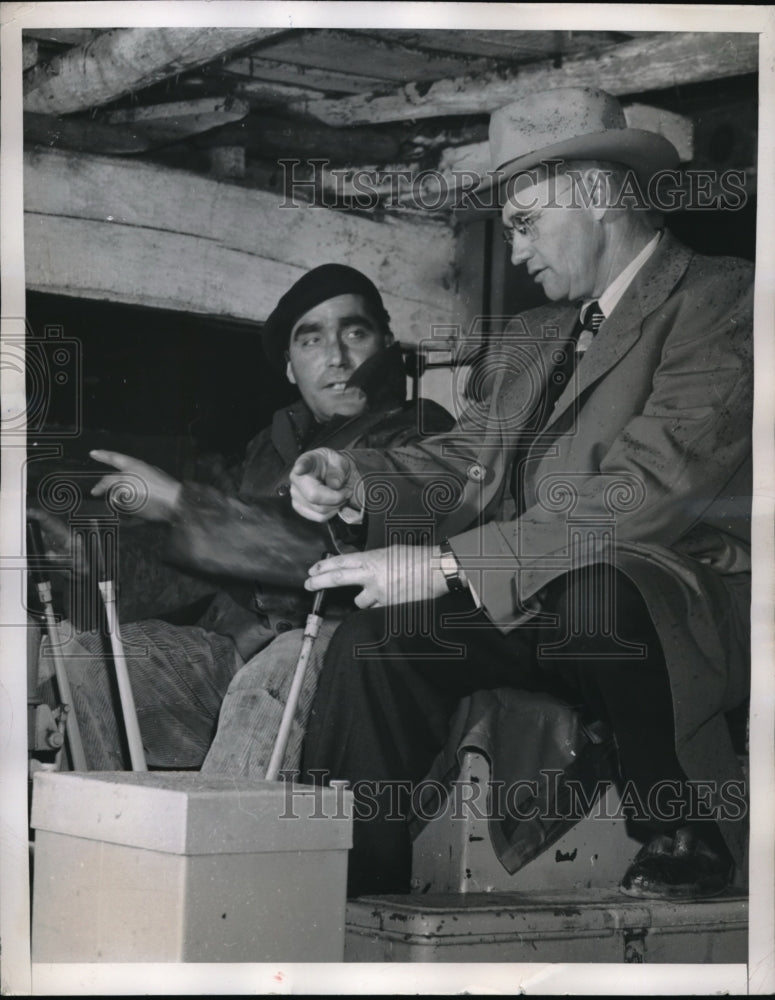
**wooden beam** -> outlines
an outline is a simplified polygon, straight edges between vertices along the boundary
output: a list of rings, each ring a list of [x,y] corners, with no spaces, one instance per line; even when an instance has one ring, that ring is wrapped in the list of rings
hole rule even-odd
[[[259,322],[266,320],[280,298],[307,269],[215,244],[204,237],[106,224],[102,222],[25,213],[25,263],[28,288],[33,291]],[[385,292],[382,296],[397,338],[408,346],[430,337],[433,324],[453,324],[459,317],[456,308],[442,309]],[[317,259],[347,263],[367,271],[362,262],[333,251]]]
[[[24,29],[23,36],[37,39],[37,40],[64,46],[70,46],[83,45],[89,42],[97,35],[106,29],[62,28],[54,28],[46,29],[31,27]]]
[[[567,86],[587,86],[600,88],[616,95],[626,95],[757,72],[758,66],[758,35],[751,33],[679,33],[667,32],[639,38],[614,46],[595,56],[578,55],[566,58],[559,67],[549,60],[531,64],[509,73],[494,73],[440,80],[430,85],[414,82],[388,94],[374,94],[301,102],[294,108],[331,125],[347,126],[451,115],[478,114],[489,112],[531,92]]]
[[[38,60],[39,44],[37,40],[24,37],[22,41],[22,66],[23,72],[26,71],[36,64]]]
[[[211,174],[217,178],[243,178],[245,175],[246,161],[244,146],[215,146],[208,150]]]
[[[408,344],[428,335],[433,322],[448,322],[457,312],[455,237],[449,226],[428,221],[387,220],[383,222],[313,206],[287,198],[141,162],[45,151],[25,153],[25,211],[29,216],[26,250],[29,287],[66,294],[131,301],[191,311],[262,320],[296,276],[325,261],[348,263],[365,271],[385,294],[397,337]]]
[[[623,40],[634,33],[628,32],[540,30],[484,30],[470,29],[428,30],[382,29],[378,34],[383,40],[396,41],[416,49],[430,49],[470,56],[482,56],[502,62],[525,62],[542,58],[553,58],[573,52],[599,50]]]
[[[317,99],[320,92],[311,89],[272,81],[240,79],[213,73],[187,75],[179,81],[174,92],[183,99],[199,96],[231,96],[248,101],[255,109],[263,111],[272,107],[284,108],[294,102]]]
[[[672,143],[678,152],[680,162],[690,162],[694,157],[694,124],[691,118],[665,109],[639,103],[625,105],[624,111],[628,127],[656,132]]]
[[[145,152],[150,148],[151,144],[147,136],[139,134],[129,126],[108,125],[91,119],[70,119],[27,112],[23,118],[25,147],[34,144],[49,148],[65,149],[81,152],[96,152],[107,155],[130,155]]]
[[[132,131],[147,139],[150,146],[165,144],[183,139],[237,122],[246,117],[250,110],[248,102],[228,98],[203,98],[186,101],[116,110],[105,115],[105,121],[110,124],[131,125]]]
[[[58,117],[27,112],[24,116],[25,143],[76,151],[116,155],[136,154],[230,124],[246,116],[250,110],[247,103],[228,98],[203,98],[188,102],[178,102],[112,112],[102,119]]]
[[[353,73],[345,65],[337,69],[321,69],[265,58],[250,56],[244,56],[229,62],[222,67],[224,73],[228,73],[254,80],[271,81],[303,86],[308,89],[326,92],[363,93],[385,84],[378,76]]]
[[[204,135],[196,141],[199,146],[239,144],[266,159],[277,157],[325,158],[337,163],[381,163],[397,159],[402,139],[397,130],[384,129],[380,130],[357,127],[343,131],[315,122],[302,121],[265,114],[253,114],[243,121],[226,127],[211,135]]]
[[[24,110],[53,114],[78,112],[107,103],[124,95],[151,85],[177,73],[203,65],[219,57],[286,31],[282,28],[244,29],[220,28],[131,28],[105,31],[86,45],[69,49],[46,64],[35,66],[24,83]]]
[[[470,73],[485,73],[495,70],[497,63],[493,60],[464,54],[410,48],[394,41],[386,41],[380,35],[359,31],[313,30],[299,33],[291,39],[280,39],[267,46],[261,54],[275,60],[317,70],[346,70],[360,75],[376,77],[384,81],[382,87],[389,87],[405,80],[435,80],[466,70]]]

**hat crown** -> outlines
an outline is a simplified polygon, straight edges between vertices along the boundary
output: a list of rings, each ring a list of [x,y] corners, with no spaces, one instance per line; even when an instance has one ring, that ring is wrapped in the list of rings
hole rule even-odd
[[[624,112],[619,102],[611,94],[591,88],[562,88],[530,94],[493,112],[490,119],[489,138],[493,168],[498,169],[514,160],[546,148],[578,138],[627,127]]]

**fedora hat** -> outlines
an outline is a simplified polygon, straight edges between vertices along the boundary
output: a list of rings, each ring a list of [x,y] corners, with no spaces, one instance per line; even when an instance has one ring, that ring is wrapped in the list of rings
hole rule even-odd
[[[489,144],[493,169],[468,197],[481,195],[517,174],[530,169],[547,160],[599,159],[613,161],[632,168],[640,180],[647,180],[660,170],[678,167],[679,155],[673,144],[656,132],[628,127],[622,106],[613,96],[601,90],[584,87],[568,87],[532,93],[493,112],[490,119]]]

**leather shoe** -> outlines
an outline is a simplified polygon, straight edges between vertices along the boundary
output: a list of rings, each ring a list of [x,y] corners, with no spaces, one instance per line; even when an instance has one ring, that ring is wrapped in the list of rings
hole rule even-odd
[[[619,886],[621,892],[632,897],[659,899],[696,899],[710,897],[722,893],[729,883],[732,872],[732,864],[729,856],[715,851],[689,827],[682,827],[672,836],[662,834],[655,837],[639,851]]]

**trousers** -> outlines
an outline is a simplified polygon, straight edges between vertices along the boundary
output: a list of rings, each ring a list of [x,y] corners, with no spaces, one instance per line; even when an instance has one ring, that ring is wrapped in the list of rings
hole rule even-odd
[[[158,619],[126,624],[122,630],[128,670],[147,764],[152,769],[200,769],[204,772],[263,778],[271,756],[301,647],[303,630],[294,630],[278,635],[268,646],[243,664],[231,638],[193,626],[174,626]],[[104,638],[96,633],[75,632],[66,622],[61,628],[61,647],[88,766],[92,770],[126,770],[130,767],[114,673]],[[323,622],[311,651],[282,766],[287,770],[299,769],[302,738],[326,644],[336,627],[336,622]],[[49,638],[41,644],[38,668],[38,692],[53,708],[59,702]]]
[[[468,595],[448,595],[433,602],[430,608],[380,608],[355,613],[344,620],[329,644],[312,707],[302,757],[302,781],[323,784],[331,778],[350,781],[355,793],[354,845],[350,855],[348,895],[408,892],[411,873],[411,845],[406,821],[412,784],[422,780],[447,739],[450,719],[460,699],[476,690],[505,686],[532,691],[546,691],[579,705],[584,715],[606,721],[614,731],[622,774],[638,788],[645,802],[649,788],[655,781],[686,781],[676,756],[671,694],[663,652],[643,599],[627,577],[606,564],[567,575],[554,582],[545,598],[543,619],[505,634],[492,626]],[[672,825],[654,814],[641,821],[643,839]],[[420,628],[406,628],[413,622],[425,622]],[[358,798],[362,787],[369,795]]]

